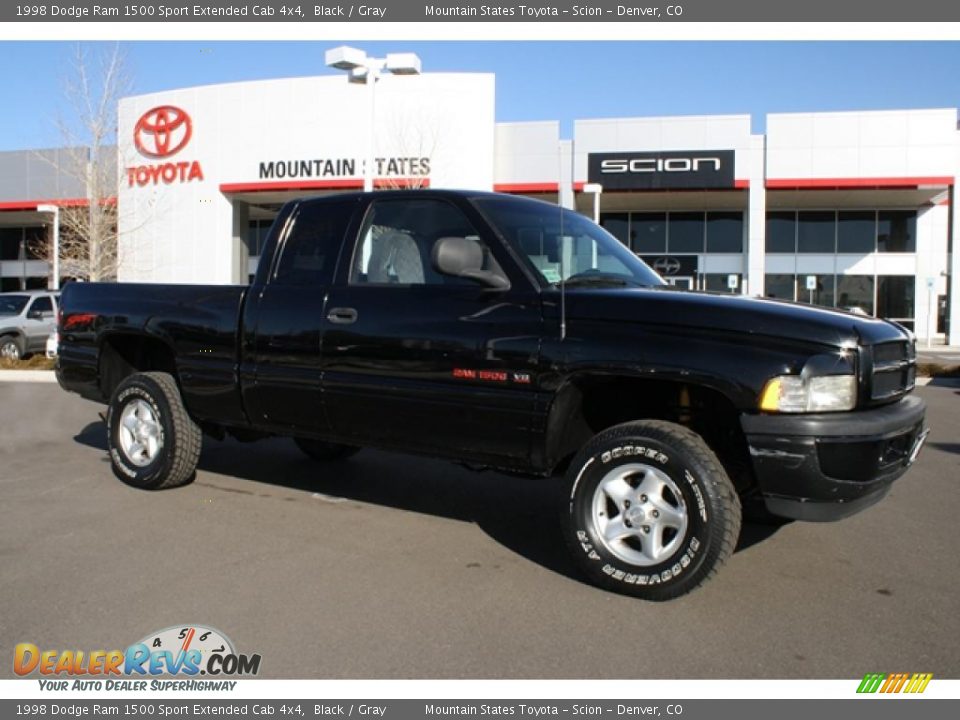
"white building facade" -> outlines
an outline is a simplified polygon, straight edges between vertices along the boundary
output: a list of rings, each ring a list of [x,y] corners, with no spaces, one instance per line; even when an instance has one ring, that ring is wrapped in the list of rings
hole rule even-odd
[[[764,134],[753,133],[754,119],[747,115],[582,119],[574,122],[572,137],[563,137],[559,121],[496,123],[494,75],[429,73],[413,76],[384,76],[378,83],[372,109],[368,89],[339,75],[236,83],[183,89],[127,98],[120,102],[117,157],[120,282],[245,283],[253,272],[269,226],[283,202],[299,197],[362,189],[365,158],[373,156],[376,188],[419,187],[491,190],[542,198],[598,217],[608,230],[679,287],[774,297],[853,309],[903,322],[922,339],[960,344],[960,298],[951,282],[960,270],[952,239],[958,222],[954,195],[960,168],[960,141],[956,108],[766,115]],[[48,220],[36,207],[57,200],[56,180],[16,179],[26,153],[0,153],[0,228],[4,290],[41,283],[46,264],[24,256],[25,237]],[[82,202],[73,188],[64,191],[71,203]]]
[[[959,269],[952,239],[957,218],[954,198],[960,155],[957,109],[945,109],[767,115],[765,135],[752,134],[750,116],[716,116],[576,120],[572,141],[564,142],[548,124],[514,124],[497,126],[497,190],[542,194],[591,215],[598,201],[600,223],[676,285],[688,288],[757,295],[846,308],[895,320],[914,330],[921,339],[960,344],[960,327],[950,328],[950,317],[958,317],[960,304],[951,282]],[[537,148],[556,142],[557,172],[536,177],[522,169],[539,166]],[[529,136],[536,129],[539,143]]]
[[[376,186],[383,188],[412,186],[490,188],[494,182],[494,76],[483,74],[434,74],[414,76],[385,76],[378,81],[372,114],[367,86],[348,83],[343,76],[313,77],[207,86],[128,98],[120,101],[118,147],[120,262],[120,281],[211,283],[245,282],[259,251],[260,235],[284,201],[306,195],[361,188],[369,138],[373,138]]]

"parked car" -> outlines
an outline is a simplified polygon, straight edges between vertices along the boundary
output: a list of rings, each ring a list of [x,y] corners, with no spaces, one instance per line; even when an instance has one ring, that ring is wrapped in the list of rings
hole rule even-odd
[[[32,354],[45,352],[47,339],[56,329],[56,318],[59,302],[59,293],[38,290],[0,293],[0,358],[16,360]]]
[[[190,483],[198,463],[203,434],[249,440],[272,435],[290,436],[307,456],[322,461],[344,460],[364,445],[422,454],[526,476],[551,476],[563,483],[561,516],[569,550],[589,579],[603,587],[652,600],[674,599],[714,576],[738,542],[742,507],[756,504],[777,517],[822,521],[844,518],[880,501],[916,458],[927,435],[924,401],[913,394],[916,359],[914,337],[892,322],[781,301],[675,290],[610,234],[576,212],[530,199],[484,193],[420,190],[334,196],[285,204],[273,225],[251,287],[96,283],[70,285],[64,290],[57,378],[64,389],[107,404],[106,429],[111,466],[121,481],[148,490]],[[551,494],[533,512],[552,513]]]

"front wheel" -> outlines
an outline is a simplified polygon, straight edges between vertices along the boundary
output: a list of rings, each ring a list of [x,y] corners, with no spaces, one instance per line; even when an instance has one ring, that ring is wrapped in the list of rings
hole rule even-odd
[[[740,533],[741,509],[734,487],[718,459],[699,435],[680,425],[662,421],[638,421],[615,426],[596,435],[575,458],[567,472],[568,493],[563,514],[566,539],[582,569],[595,584],[614,591],[656,601],[670,600],[693,590],[712,577],[732,553]]]
[[[107,418],[108,447],[113,471],[119,479],[135,487],[154,490],[184,485],[193,479],[201,450],[202,436],[200,429],[187,414],[177,385],[173,377],[167,373],[149,372],[134,374],[124,379],[117,387],[110,402]]]
[[[17,361],[23,358],[25,351],[23,341],[17,337],[12,335],[7,335],[0,338],[0,358],[12,361]]]

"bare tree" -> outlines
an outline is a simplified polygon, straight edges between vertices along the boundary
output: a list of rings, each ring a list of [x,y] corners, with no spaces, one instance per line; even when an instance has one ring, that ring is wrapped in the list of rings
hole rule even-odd
[[[394,113],[386,131],[386,139],[392,153],[400,156],[404,164],[395,169],[386,164],[375,168],[378,189],[418,189],[428,187],[430,183],[430,164],[442,140],[443,121],[421,110],[414,104],[399,101],[399,107]]]
[[[57,153],[40,155],[55,166],[58,172],[85,189],[83,201],[70,207],[62,207],[60,215],[60,259],[62,276],[93,281],[116,279],[118,258],[117,177],[117,111],[119,99],[128,93],[131,85],[126,71],[124,54],[118,42],[109,48],[91,48],[79,43],[62,79],[66,113],[56,120],[63,146]],[[52,239],[48,237],[40,248],[33,248],[34,254],[52,261]]]

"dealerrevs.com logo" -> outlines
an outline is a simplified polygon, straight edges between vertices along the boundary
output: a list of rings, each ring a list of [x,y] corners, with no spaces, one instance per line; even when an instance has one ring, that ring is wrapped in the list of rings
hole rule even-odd
[[[214,628],[197,624],[170,627],[150,634],[123,650],[76,650],[40,649],[35,643],[17,643],[14,653],[14,673],[21,678],[35,674],[40,675],[41,690],[146,690],[149,679],[164,676],[189,679],[189,682],[150,680],[149,689],[207,690],[232,689],[235,683],[223,679],[258,675],[260,669],[261,655],[237,653],[231,640]],[[197,676],[205,676],[204,680],[196,680]]]
[[[150,109],[141,115],[134,126],[133,135],[134,146],[141,155],[147,158],[165,160],[177,154],[187,146],[193,135],[193,122],[187,111],[172,105],[162,105]],[[170,160],[166,162],[126,167],[129,187],[181,183],[204,179],[200,162],[193,160]]]

